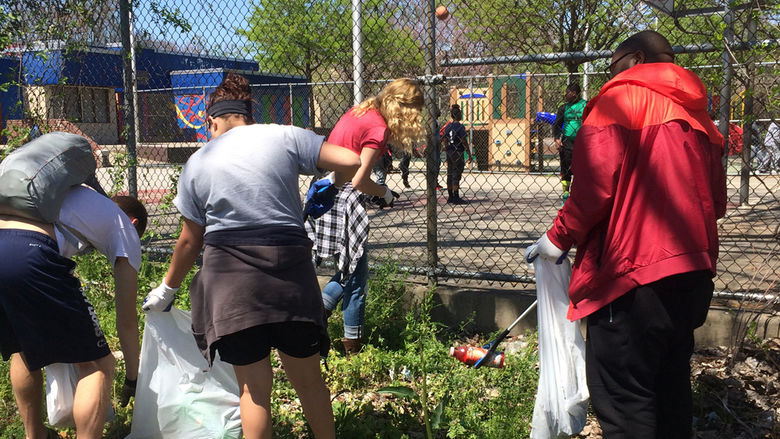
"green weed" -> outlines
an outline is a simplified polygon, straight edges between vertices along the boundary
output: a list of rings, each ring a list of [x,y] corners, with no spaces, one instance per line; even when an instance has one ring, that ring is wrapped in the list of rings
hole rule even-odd
[[[454,328],[447,328],[429,318],[433,304],[432,291],[419,303],[410,303],[408,284],[393,264],[384,264],[371,275],[366,317],[367,343],[362,352],[349,358],[333,350],[328,360],[328,370],[323,369],[332,397],[338,437],[347,439],[382,438],[394,439],[427,437],[444,438],[507,438],[528,437],[537,379],[535,341],[533,337],[525,352],[507,356],[505,369],[475,369],[463,365],[447,355],[449,346],[457,343]],[[103,255],[91,254],[77,258],[77,274],[84,285],[85,292],[95,309],[112,350],[120,350],[116,333],[112,270]],[[275,372],[272,399],[274,437],[284,439],[312,437],[299,401],[277,359],[271,358]],[[24,435],[8,377],[8,363],[0,362],[0,437],[16,438]],[[118,407],[117,399],[124,377],[124,364],[119,362],[114,384],[115,419],[105,425],[104,438],[122,438],[129,434],[133,407]],[[152,262],[145,255],[139,274],[139,327],[143,328],[143,314],[140,309],[144,294],[159,284],[169,264]],[[185,280],[176,302],[177,307],[189,309],[188,287],[195,270]],[[409,398],[378,392],[382,388],[407,388]],[[341,318],[333,316],[330,325],[331,335],[342,336]],[[64,430],[66,437],[75,438],[74,430]]]

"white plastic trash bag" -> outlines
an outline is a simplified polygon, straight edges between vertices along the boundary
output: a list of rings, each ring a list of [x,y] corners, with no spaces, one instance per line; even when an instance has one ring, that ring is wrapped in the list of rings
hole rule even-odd
[[[53,426],[60,427],[65,427],[72,426],[74,422],[72,414],[75,390],[78,379],[78,373],[77,368],[73,365],[59,363],[55,363],[44,367],[46,378],[46,406],[49,423]]]
[[[70,427],[75,427],[73,416],[74,395],[78,381],[78,369],[75,364],[57,363],[45,366],[46,386],[46,405],[49,424],[55,427],[65,428]],[[113,420],[114,416],[113,408],[109,405],[107,411],[107,421]]]
[[[241,426],[239,406],[239,389],[232,366],[216,358],[211,369],[200,352],[191,332],[191,315],[187,312],[174,308],[167,312],[150,312],[146,315],[131,431],[127,439],[188,438],[208,439],[241,437]]]
[[[538,334],[540,373],[536,400],[532,420],[530,437],[534,439],[565,438],[580,432],[585,425],[589,394],[587,388],[585,362],[585,343],[579,327],[579,322],[571,322],[566,317],[569,304],[568,290],[571,273],[571,266],[567,258],[559,266],[538,256],[534,263],[537,291],[538,309]]]

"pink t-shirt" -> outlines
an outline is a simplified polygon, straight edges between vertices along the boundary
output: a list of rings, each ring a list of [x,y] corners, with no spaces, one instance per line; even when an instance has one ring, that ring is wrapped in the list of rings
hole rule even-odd
[[[375,109],[371,109],[359,117],[356,117],[352,108],[342,116],[336,124],[329,136],[328,142],[344,147],[348,148],[360,154],[363,148],[370,148],[384,150],[386,149],[388,129],[385,121],[379,112]]]

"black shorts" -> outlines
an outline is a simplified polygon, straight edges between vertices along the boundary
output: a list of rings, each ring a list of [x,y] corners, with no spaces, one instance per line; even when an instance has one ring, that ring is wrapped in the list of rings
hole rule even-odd
[[[5,361],[14,353],[21,352],[29,370],[33,371],[53,363],[78,363],[96,360],[111,353],[93,308],[82,292],[79,281],[73,274],[74,262],[59,255],[56,242],[46,235],[31,231],[5,229],[0,231],[0,254],[2,258],[0,265],[0,351]]]
[[[259,325],[231,334],[221,337],[215,344],[222,361],[233,365],[244,366],[262,360],[269,356],[272,347],[292,357],[299,358],[306,358],[320,352],[321,336],[320,327],[312,323],[292,321]]]

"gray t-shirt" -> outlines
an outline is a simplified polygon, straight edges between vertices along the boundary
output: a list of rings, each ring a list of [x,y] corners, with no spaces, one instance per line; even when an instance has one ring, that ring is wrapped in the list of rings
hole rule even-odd
[[[298,174],[313,174],[316,170],[320,151],[324,138],[311,131],[293,126],[254,124],[233,128],[210,142],[190,157],[183,170],[178,183],[178,193],[173,202],[183,216],[205,227],[205,233],[221,230],[242,229],[266,226],[303,227],[302,210],[298,180]]]

